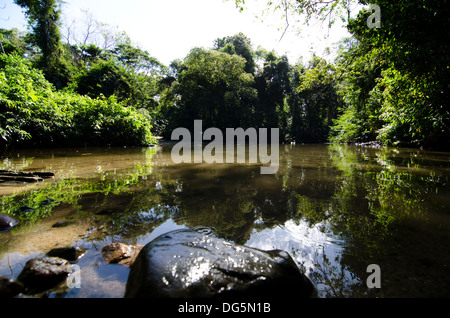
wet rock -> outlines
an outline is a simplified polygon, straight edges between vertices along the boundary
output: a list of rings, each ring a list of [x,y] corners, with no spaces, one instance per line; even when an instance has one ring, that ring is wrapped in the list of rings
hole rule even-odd
[[[145,246],[142,250],[131,268],[127,283],[125,297],[130,298],[216,298],[243,297],[272,297],[295,298],[310,297],[314,295],[315,289],[307,277],[302,274],[288,253],[281,251],[273,251],[267,252],[252,248],[233,244],[215,237],[206,235],[192,230],[179,230],[161,236]]]
[[[72,263],[77,261],[86,253],[86,249],[83,249],[79,247],[69,247],[65,248],[59,248],[53,249],[47,253],[47,256],[52,257],[58,257],[67,260]]]
[[[0,214],[0,232],[3,232],[11,230],[11,229],[19,224],[19,220],[16,218],[10,215],[2,214]]]
[[[65,281],[72,271],[72,265],[65,259],[54,257],[45,257],[43,258],[37,258],[28,261],[17,279],[20,282],[27,288],[27,294],[36,294],[50,289]]]
[[[143,247],[142,245],[127,245],[120,243],[113,243],[106,246],[102,249],[102,255],[105,261],[109,264],[118,264],[130,266],[133,264],[136,258]]]
[[[12,279],[10,279],[6,277],[0,277],[0,298],[11,298],[16,296],[20,294],[25,288],[23,284],[19,282]]]

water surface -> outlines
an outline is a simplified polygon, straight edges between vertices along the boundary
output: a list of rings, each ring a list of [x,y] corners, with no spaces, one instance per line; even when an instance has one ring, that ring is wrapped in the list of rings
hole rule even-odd
[[[28,259],[44,255],[50,250],[57,247],[78,246],[89,250],[77,263],[81,268],[81,288],[52,292],[49,297],[123,297],[129,269],[123,266],[105,264],[101,256],[102,247],[112,242],[131,244],[144,244],[169,231],[181,228],[208,227],[218,236],[234,242],[266,250],[279,249],[286,250],[316,286],[320,297],[447,297],[450,284],[449,266],[450,234],[450,153],[388,148],[378,149],[339,145],[314,145],[280,146],[280,168],[276,175],[261,175],[259,164],[173,164],[170,155],[171,145],[155,148],[110,148],[42,150],[20,150],[9,152],[0,162],[0,169],[55,172],[55,179],[32,185],[14,184],[0,184],[1,213],[14,213],[26,220],[10,232],[0,233],[0,276],[17,277]],[[381,270],[381,289],[371,289],[366,285],[369,264],[378,264]],[[23,206],[31,208],[32,212],[16,212]],[[63,222],[67,227],[52,227]]]

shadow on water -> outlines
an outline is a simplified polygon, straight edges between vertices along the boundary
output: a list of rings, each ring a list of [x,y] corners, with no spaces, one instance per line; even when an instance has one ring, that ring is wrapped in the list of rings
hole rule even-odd
[[[33,151],[9,153],[0,165],[0,169],[56,172],[55,181],[31,186],[1,185],[2,213],[14,214],[22,220],[21,224],[9,232],[0,233],[0,275],[16,278],[27,259],[43,255],[54,247],[79,246],[89,250],[78,264],[82,269],[82,288],[52,294],[51,297],[122,297],[129,269],[120,265],[107,265],[101,258],[101,248],[109,243],[144,244],[166,232],[183,227],[213,229],[215,235],[231,241],[265,250],[280,249],[287,251],[316,286],[320,297],[445,297],[450,286],[449,269],[450,228],[449,201],[450,154],[406,149],[377,149],[338,145],[280,146],[280,166],[276,175],[260,175],[260,166],[247,164],[172,164],[169,145],[156,149],[108,149]],[[371,264],[379,265],[382,273],[381,289],[369,289],[366,283],[369,274],[366,268]],[[32,209],[25,212],[19,211],[24,205]]]

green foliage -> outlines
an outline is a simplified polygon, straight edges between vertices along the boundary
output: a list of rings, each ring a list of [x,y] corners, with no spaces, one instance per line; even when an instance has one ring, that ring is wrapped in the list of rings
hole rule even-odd
[[[246,36],[242,33],[240,33],[235,35],[222,38],[216,39],[214,45],[214,49],[231,55],[238,55],[242,57],[246,60],[245,70],[247,73],[254,74],[256,70],[256,66],[254,53],[251,44],[251,40]]]
[[[158,60],[150,55],[148,51],[145,51],[133,45],[128,37],[124,37],[126,38],[114,48],[109,51],[124,67],[136,74],[139,73],[144,73],[148,75],[154,75],[158,74],[165,68]]]
[[[8,30],[0,28],[0,40],[2,49],[1,53],[11,54],[12,53],[16,53],[22,56],[28,51],[27,44],[25,40],[25,36],[15,28]]]
[[[99,60],[90,67],[77,74],[73,80],[72,85],[79,94],[83,95],[87,95],[94,98],[100,97],[102,95],[108,97],[115,95],[121,100],[129,99],[132,94],[133,85],[132,84],[132,78],[128,72],[123,68],[112,60],[104,61],[106,60]]]
[[[31,123],[36,124],[40,130],[45,130],[45,123],[42,123],[39,118],[35,118],[35,114],[40,110],[38,105],[42,103],[42,98],[48,98],[51,91],[51,85],[46,81],[41,72],[31,70],[30,65],[17,55],[0,55],[0,119],[1,123],[0,130],[2,137],[4,143],[18,143],[31,138],[30,132],[26,128]],[[55,115],[49,112],[49,116]]]
[[[438,108],[434,107],[430,91],[433,85],[432,79],[424,77],[418,77],[412,78],[411,74],[404,73],[393,68],[389,68],[383,71],[382,76],[372,93],[372,99],[377,100],[381,100],[380,117],[384,124],[379,131],[378,139],[386,144],[409,146],[420,146],[433,144],[437,141],[441,142],[448,143],[448,140],[442,139],[442,132],[448,136],[448,131],[443,131],[448,123],[441,115]]]
[[[16,4],[25,9],[25,13],[28,19],[28,22],[32,29],[32,39],[42,51],[44,63],[49,63],[49,59],[52,58],[54,53],[59,49],[61,37],[58,26],[60,15],[59,4],[59,0],[15,0]]]
[[[78,69],[76,73],[72,78],[68,87],[81,95],[86,95],[93,98],[116,96],[117,100],[137,109],[144,109],[154,117],[159,110],[156,98],[160,89],[158,85],[160,74],[165,68],[158,60],[150,56],[148,52],[132,45],[130,39],[124,34],[124,40],[110,50],[105,50],[101,49],[94,44],[90,44],[72,47],[74,52],[73,63],[78,65]]]
[[[282,141],[313,142],[357,142],[377,140],[387,145],[450,147],[450,116],[447,97],[449,90],[448,41],[442,40],[441,31],[446,29],[448,8],[443,1],[407,0],[395,4],[387,0],[370,1],[381,6],[383,27],[370,29],[366,22],[371,12],[363,8],[355,19],[349,19],[353,3],[368,5],[366,0],[300,1],[268,1],[265,9],[281,10],[287,22],[290,15],[308,15],[306,21],[315,18],[332,23],[339,17],[348,22],[348,29],[354,36],[342,42],[334,64],[314,56],[308,65],[291,65],[286,57],[262,49],[254,50],[248,37],[241,33],[216,39],[211,50],[194,48],[184,60],[173,61],[168,69],[146,51],[133,44],[124,32],[114,45],[102,49],[86,40],[82,45],[62,44],[59,30],[60,0],[15,0],[25,11],[31,30],[26,36],[13,31],[0,30],[0,39],[6,53],[14,52],[29,59],[60,92],[55,90],[30,67],[16,65],[21,71],[2,80],[1,143],[16,142],[59,144],[69,139],[82,143],[88,135],[96,137],[88,140],[99,144],[113,140],[122,143],[146,143],[149,126],[154,126],[153,131],[168,137],[177,126],[191,128],[195,119],[202,119],[206,127],[255,127],[280,128]],[[237,7],[244,8],[245,1],[235,0]],[[11,78],[18,79],[10,85],[6,84]],[[113,131],[117,125],[125,129]]]
[[[32,68],[26,60],[16,55],[0,55],[0,109],[1,135],[5,143],[17,145],[42,146],[83,145],[113,145],[117,146],[130,145],[144,145],[156,142],[151,133],[150,117],[144,112],[138,112],[134,107],[126,107],[112,96],[108,98],[103,97],[95,99],[78,95],[69,91],[56,91],[50,83],[46,80],[41,72]]]
[[[333,123],[330,133],[330,141],[333,143],[338,143],[355,142],[365,140],[363,136],[364,132],[362,128],[364,126],[364,122],[360,119],[357,112],[355,108],[349,106]]]
[[[347,142],[377,140],[386,145],[437,147],[448,150],[450,137],[450,117],[447,100],[449,71],[448,64],[448,42],[443,41],[439,31],[444,27],[447,8],[441,1],[404,1],[399,4],[393,4],[387,0],[372,1],[381,6],[382,12],[382,28],[369,29],[366,22],[370,13],[362,9],[356,19],[350,21],[349,30],[354,34],[355,42],[341,52],[337,62],[340,69],[342,79],[339,84],[339,93],[344,98],[345,106],[330,135],[330,140],[334,142]]]
[[[377,131],[381,126],[380,120],[378,116],[379,110],[379,103],[375,100],[370,98],[370,94],[377,82],[377,80],[381,75],[381,70],[384,63],[377,49],[370,49],[363,47],[353,39],[347,39],[342,42],[340,52],[336,62],[336,67],[339,79],[336,84],[337,92],[343,98],[344,105],[340,110],[340,115],[338,119],[334,121],[330,134],[330,141],[340,143],[351,142],[372,141],[376,139]]]
[[[95,98],[103,96],[109,97],[115,95],[119,101],[124,101],[127,105],[139,108],[153,109],[156,103],[154,99],[157,90],[156,83],[156,79],[141,73],[137,73],[131,72],[118,62],[111,59],[106,60],[100,59],[93,63],[92,66],[81,71],[73,78],[69,87],[82,95],[86,95]]]
[[[117,45],[110,50],[102,49],[90,43],[77,46],[62,43],[59,29],[61,12],[59,0],[44,1],[38,0],[16,0],[16,4],[24,9],[31,32],[24,36],[14,31],[2,30],[0,36],[6,54],[14,52],[21,56],[27,56],[27,62],[3,58],[5,80],[1,82],[2,88],[2,107],[5,111],[1,115],[1,141],[0,150],[4,150],[6,144],[35,145],[66,145],[69,139],[71,145],[88,144],[104,145],[109,144],[125,145],[129,144],[138,145],[156,142],[150,132],[152,121],[158,111],[158,103],[155,98],[158,93],[158,77],[164,66],[147,52],[133,45],[124,33]],[[57,88],[56,92],[50,82]],[[16,69],[22,70],[15,74]]]
[[[304,16],[306,22],[316,18],[323,21],[328,21],[330,26],[339,17],[348,23],[348,28],[354,38],[343,42],[333,70],[325,68],[318,64],[301,76],[300,93],[290,92],[288,98],[291,126],[290,133],[298,140],[316,140],[329,130],[329,140],[333,142],[353,142],[378,140],[387,145],[396,145],[450,148],[450,117],[448,101],[450,71],[447,35],[448,23],[449,8],[446,1],[409,0],[394,2],[388,0],[358,1],[337,0],[329,1],[267,1],[264,12],[280,10],[287,24],[291,15]],[[351,19],[350,13],[356,2],[363,5],[376,4],[381,8],[381,28],[369,28],[367,22],[372,12],[363,8],[355,19]],[[245,1],[235,0],[236,6],[243,11],[246,5]],[[223,46],[223,50],[233,54],[233,46]],[[314,119],[307,116],[308,108]],[[318,120],[319,125],[308,125]],[[313,134],[306,138],[304,132]],[[334,120],[336,110],[338,118]],[[329,115],[324,114],[328,109]]]
[[[197,48],[192,50],[179,67],[180,69],[176,80],[172,83],[166,96],[172,96],[171,101],[173,105],[170,110],[171,114],[171,124],[168,128],[170,132],[173,127],[192,127],[194,119],[202,119],[207,127],[217,127],[223,129],[237,125],[243,127],[247,126],[252,116],[252,106],[251,102],[256,96],[255,90],[252,86],[254,79],[252,75],[245,72],[246,60],[240,56],[214,51]]]
[[[299,96],[301,99],[301,104],[302,128],[297,136],[297,141],[308,142],[326,142],[332,122],[336,118],[338,109],[342,103],[341,99],[337,92],[336,85],[337,80],[335,67],[327,62],[323,59],[317,57],[313,57],[307,70],[302,74],[298,88]]]
[[[267,52],[263,55],[264,63],[262,69],[258,71],[255,81],[258,92],[257,119],[256,119],[260,126],[270,128],[284,126],[282,120],[284,101],[285,97],[289,94],[291,88],[290,85],[290,74],[291,68],[287,59],[285,56],[281,57],[276,56],[273,52]]]
[[[37,46],[40,50],[40,57],[38,58],[37,65],[44,73],[47,79],[58,88],[66,86],[72,74],[72,66],[63,59],[64,51],[61,41],[61,35],[59,29],[61,11],[59,7],[61,2],[57,0],[15,0],[16,4],[25,9],[25,14],[28,19],[28,23],[32,31],[29,35],[30,42]]]
[[[131,145],[143,146],[157,142],[151,133],[151,119],[146,112],[140,112],[132,107],[126,107],[121,103],[117,102],[114,96],[107,98],[92,99],[90,98],[77,96],[77,110],[73,116],[73,123],[76,128],[74,136],[78,143],[85,143],[97,145],[110,145],[114,146]]]
[[[334,87],[335,81],[335,71],[332,65],[318,59],[313,60],[306,74],[302,65],[291,66],[287,58],[262,49],[255,52],[246,36],[242,34],[215,40],[214,50],[193,49],[183,61],[174,61],[166,76],[160,83],[164,87],[160,100],[161,107],[160,120],[164,135],[168,137],[175,127],[192,128],[194,119],[203,119],[205,127],[217,127],[221,129],[232,127],[255,127],[280,128],[281,141],[322,142],[326,140],[331,122],[336,116],[340,100]]]

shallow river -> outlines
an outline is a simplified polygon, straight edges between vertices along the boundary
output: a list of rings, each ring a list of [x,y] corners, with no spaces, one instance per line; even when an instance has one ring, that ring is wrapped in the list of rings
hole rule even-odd
[[[317,288],[320,297],[448,297],[450,288],[450,153],[388,148],[377,149],[337,145],[281,145],[279,170],[275,175],[262,175],[258,164],[174,164],[171,158],[171,145],[154,148],[125,148],[30,150],[10,151],[0,161],[0,170],[40,171],[55,172],[55,178],[38,184],[0,184],[1,213],[15,213],[26,220],[9,232],[0,233],[0,276],[17,277],[27,260],[44,255],[53,248],[75,246],[88,250],[77,264],[81,269],[81,287],[51,293],[49,297],[123,297],[129,269],[125,266],[106,264],[101,255],[101,248],[112,242],[144,245],[163,233],[180,228],[206,227],[218,236],[237,243],[265,250],[280,249],[287,251]],[[372,264],[379,265],[379,277],[367,268]],[[30,211],[16,212],[25,205]],[[381,284],[374,288],[367,281]],[[56,223],[65,227],[54,227]]]

